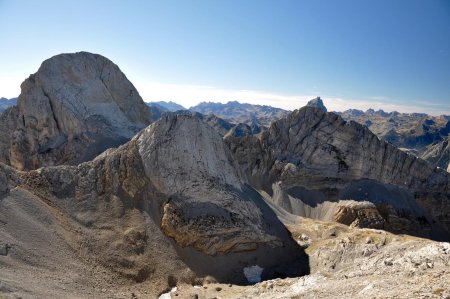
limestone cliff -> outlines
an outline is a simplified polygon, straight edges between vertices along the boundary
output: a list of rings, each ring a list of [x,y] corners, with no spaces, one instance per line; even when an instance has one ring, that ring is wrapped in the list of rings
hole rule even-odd
[[[108,147],[120,145],[128,140],[151,121],[151,113],[135,88],[115,64],[102,56],[85,52],[71,54],[61,54],[44,61],[38,71],[22,83],[17,105],[2,115],[1,124],[2,130],[0,160],[19,169],[35,169],[44,165],[76,164],[93,158]]]
[[[190,283],[209,275],[222,282],[246,283],[243,268],[256,264],[265,269],[262,274],[264,278],[299,275],[307,272],[308,264],[304,252],[294,241],[283,225],[257,192],[247,184],[237,168],[233,158],[219,134],[212,128],[194,116],[182,115],[168,115],[151,125],[126,144],[116,149],[107,150],[95,159],[75,166],[54,166],[26,172],[20,172],[2,164],[0,182],[1,201],[0,218],[8,218],[7,208],[19,205],[26,201],[46,203],[44,209],[56,214],[56,222],[63,237],[83,262],[104,268],[121,279],[130,279],[137,282],[145,281],[161,291],[171,285],[171,281],[182,281]],[[20,250],[26,250],[22,235],[17,234],[15,225],[2,226],[0,237],[7,239],[13,248],[11,255]],[[26,216],[36,222],[42,221],[40,216],[31,213]],[[53,231],[48,238],[55,238]]]
[[[305,107],[295,111],[287,117],[272,124],[267,132],[263,132],[260,136],[248,136],[240,138],[227,136],[226,141],[232,151],[240,166],[246,173],[253,186],[272,195],[274,200],[288,201],[298,206],[302,216],[314,215],[318,218],[325,217],[316,208],[327,211],[326,205],[342,200],[371,201],[379,207],[381,212],[392,211],[383,216],[387,219],[393,210],[403,219],[410,222],[407,230],[403,225],[399,231],[428,236],[450,238],[449,201],[449,176],[445,171],[434,168],[424,161],[401,151],[389,144],[380,140],[367,128],[353,121],[347,122],[337,115],[312,107]],[[274,184],[280,184],[281,192],[274,192]]]

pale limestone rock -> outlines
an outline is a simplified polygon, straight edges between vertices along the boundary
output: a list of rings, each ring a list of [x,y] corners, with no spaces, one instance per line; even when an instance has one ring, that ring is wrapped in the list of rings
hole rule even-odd
[[[445,239],[450,238],[450,186],[448,173],[430,166],[427,162],[410,155],[379,139],[367,128],[353,121],[347,122],[334,113],[327,113],[315,107],[305,107],[295,111],[287,117],[273,123],[268,130],[257,136],[236,137],[228,135],[225,140],[250,183],[256,188],[272,195],[272,200],[289,212],[297,210],[296,214],[301,216],[318,215],[317,219],[330,220],[327,208],[341,200],[352,199],[358,201],[369,201],[378,206],[392,207],[395,212],[381,215],[386,220],[393,219],[391,215],[405,219],[397,229],[390,227],[393,231],[428,236],[438,234]]]
[[[61,54],[44,61],[38,71],[22,83],[17,105],[10,113],[16,117],[15,123],[11,124],[11,118],[3,117],[1,126],[6,127],[5,138],[0,138],[3,157],[3,161],[19,169],[34,169],[44,165],[76,164],[93,158],[108,147],[116,146],[125,142],[150,123],[151,113],[134,87],[116,65],[102,56],[85,52],[71,54]]]
[[[348,225],[352,227],[367,228],[381,229],[385,228],[385,224],[386,220],[382,217],[374,204],[369,202],[342,201],[338,204],[334,216],[334,221]]]
[[[162,228],[166,234],[172,237],[182,246],[193,246],[198,249],[212,255],[238,251],[255,250],[260,243],[273,244],[270,246],[281,246],[281,241],[277,236],[266,234],[262,220],[263,214],[251,200],[246,200],[246,193],[243,181],[236,165],[229,151],[224,145],[221,137],[215,130],[201,121],[197,117],[186,115],[169,115],[145,129],[136,139],[139,145],[139,151],[144,163],[146,173],[156,187],[170,199],[164,206],[162,221]]]
[[[272,278],[282,274],[299,275],[306,272],[308,267],[306,256],[258,193],[248,185],[236,169],[234,160],[219,134],[213,129],[194,116],[175,115],[164,117],[147,128],[126,144],[116,149],[109,149],[93,160],[74,166],[62,165],[42,168],[26,172],[20,172],[5,166],[1,169],[5,175],[0,177],[0,186],[7,197],[14,189],[15,195],[25,190],[33,200],[43,201],[62,224],[61,228],[69,243],[80,257],[116,273],[119,277],[141,282],[158,283],[160,289],[166,288],[166,281],[189,281],[209,274],[220,281],[246,282],[243,269],[256,263],[265,269],[262,278]]]

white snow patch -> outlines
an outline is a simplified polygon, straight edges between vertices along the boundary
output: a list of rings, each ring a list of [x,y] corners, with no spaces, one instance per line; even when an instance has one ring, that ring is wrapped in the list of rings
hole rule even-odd
[[[255,265],[253,266],[245,267],[243,270],[245,276],[249,283],[255,284],[261,282],[261,275],[263,270],[264,269],[257,265]]]
[[[171,298],[171,293],[175,292],[177,291],[177,287],[173,287],[169,292],[161,294],[158,298],[159,299],[171,299],[172,297]]]

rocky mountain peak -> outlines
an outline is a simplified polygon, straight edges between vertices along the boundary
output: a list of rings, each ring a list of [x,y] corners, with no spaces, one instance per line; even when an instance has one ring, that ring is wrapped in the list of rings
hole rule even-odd
[[[319,108],[320,109],[326,112],[327,112],[327,109],[324,104],[321,98],[320,97],[316,97],[308,102],[306,106],[311,107]]]
[[[172,193],[186,192],[184,184],[187,180],[194,184],[206,184],[205,178],[214,178],[218,184],[231,186],[237,189],[241,189],[241,178],[228,150],[224,145],[221,136],[211,127],[193,115],[184,113],[163,116],[160,120],[146,128],[138,137],[139,149],[144,161],[146,171],[149,177],[159,177],[163,179],[156,184],[164,188],[165,192]]]
[[[63,163],[75,164],[91,159],[108,147],[115,146],[125,142],[150,123],[151,113],[136,89],[116,65],[103,56],[84,52],[69,54],[61,54],[44,61],[38,71],[23,82],[21,86],[21,93],[18,99],[17,107],[8,120],[3,120],[3,127],[7,122],[10,129],[3,130],[4,138],[0,138],[0,147],[3,155],[2,160],[19,169],[33,169],[45,165],[53,165]]]

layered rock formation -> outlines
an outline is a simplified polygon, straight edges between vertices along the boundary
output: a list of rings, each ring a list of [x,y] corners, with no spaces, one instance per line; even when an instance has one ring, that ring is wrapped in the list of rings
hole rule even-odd
[[[116,65],[102,56],[84,52],[72,54],[61,54],[44,61],[38,71],[23,82],[17,105],[2,115],[0,125],[2,132],[0,139],[0,159],[18,169],[34,169],[44,165],[75,164],[92,159],[106,148],[122,144],[151,122],[152,115],[134,87]]]
[[[398,232],[405,232],[437,238],[450,239],[450,224],[448,214],[450,205],[449,188],[449,177],[446,172],[429,166],[427,162],[410,155],[379,139],[367,128],[351,121],[347,122],[337,115],[310,106],[295,111],[286,118],[273,123],[267,132],[263,132],[260,136],[250,136],[239,138],[229,136],[226,141],[238,161],[240,166],[246,173],[253,186],[268,193],[273,201],[287,205],[287,211],[292,212],[296,209],[300,215],[322,219],[329,219],[329,206],[341,200],[369,201],[375,204],[388,225],[383,228]],[[388,222],[395,217],[402,219],[402,225],[393,225],[394,221]],[[289,210],[295,205],[299,207]]]
[[[247,298],[273,299],[284,298],[340,298],[344,296],[351,298],[445,298],[450,297],[450,290],[447,285],[450,278],[450,244],[435,242],[429,240],[405,236],[394,235],[381,230],[367,229],[356,229],[335,223],[318,221],[298,217],[296,223],[287,226],[300,244],[304,240],[308,240],[307,252],[310,258],[311,274],[302,277],[264,281],[251,286],[240,286],[210,283],[204,288],[196,288],[189,285],[179,285],[176,291],[171,294],[172,298],[198,298],[203,299],[217,297],[230,299]]]
[[[342,284],[342,271],[349,269],[359,286],[370,271],[378,271],[381,262],[390,267],[403,262],[414,268],[436,266],[436,272],[419,272],[428,276],[441,274],[443,278],[435,280],[440,286],[448,275],[448,247],[433,243],[413,242],[434,256],[429,260],[411,251],[406,261],[401,259],[410,243],[403,236],[398,246],[384,250],[386,243],[399,241],[384,232],[354,228],[374,228],[450,240],[450,216],[449,175],[379,139],[365,127],[326,112],[320,99],[276,122],[259,134],[260,124],[266,125],[286,112],[268,107],[228,103],[225,108],[249,119],[236,125],[215,116],[191,112],[174,113],[158,110],[158,114],[152,114],[131,84],[115,65],[104,57],[88,53],[60,54],[44,62],[38,72],[24,82],[17,106],[8,109],[0,115],[0,159],[11,166],[0,162],[0,264],[0,298],[5,292],[11,296],[97,298],[156,296],[179,284],[197,285],[209,281],[243,284],[267,279],[308,274],[312,265],[314,273],[311,279],[321,279],[330,286]],[[306,219],[295,215],[347,224],[330,227],[323,222]],[[398,271],[380,271],[379,275],[408,274],[401,266]],[[318,275],[319,271],[331,278],[331,282]],[[146,127],[156,116],[161,119]],[[139,292],[130,294],[130,286]],[[308,260],[304,247],[312,258]],[[370,264],[364,268],[367,256]]]
[[[106,270],[121,279],[130,279],[137,282],[145,281],[161,292],[173,281],[193,282],[209,275],[222,282],[246,283],[243,268],[257,264],[263,268],[263,278],[299,275],[308,271],[306,256],[259,194],[246,183],[218,132],[194,116],[182,115],[168,115],[153,124],[126,144],[117,149],[108,150],[94,160],[75,166],[44,167],[30,172],[18,172],[7,166],[2,166],[0,180],[3,199],[0,204],[12,207],[19,205],[21,200],[44,202],[44,210],[57,216],[51,221],[56,223],[62,237],[83,263],[91,263]],[[15,225],[5,225],[0,234],[12,247],[10,258],[16,263],[22,259],[16,253],[24,249]],[[10,219],[6,208],[0,211],[0,219]],[[27,214],[36,222],[41,221],[39,215]]]
[[[420,156],[420,157],[429,162],[433,165],[439,167],[443,169],[447,169],[450,164],[450,136],[446,137],[439,142],[429,145],[425,150]]]

